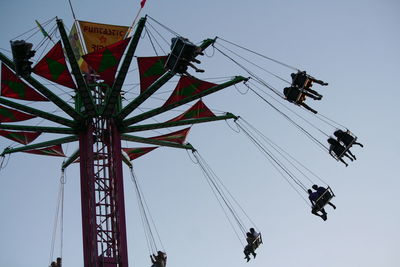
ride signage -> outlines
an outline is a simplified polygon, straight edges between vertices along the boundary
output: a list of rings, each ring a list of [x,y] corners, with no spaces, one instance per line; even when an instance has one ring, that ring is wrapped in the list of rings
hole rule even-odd
[[[127,32],[129,27],[125,26],[120,26],[105,24],[95,23],[83,21],[79,21],[79,24],[86,47],[88,53],[95,52],[106,47],[107,46],[115,43],[122,40]]]

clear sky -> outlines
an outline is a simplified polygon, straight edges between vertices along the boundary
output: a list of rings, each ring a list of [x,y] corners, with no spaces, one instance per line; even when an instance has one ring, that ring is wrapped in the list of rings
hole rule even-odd
[[[327,87],[314,86],[325,97],[319,102],[308,100],[320,113],[352,130],[365,146],[352,149],[358,158],[346,168],[319,148],[290,123],[251,92],[243,95],[244,86],[233,87],[204,98],[204,102],[214,111],[228,111],[241,116],[321,177],[332,187],[337,197],[333,201],[338,209],[327,208],[328,220],[324,222],[310,213],[310,208],[242,133],[237,133],[224,121],[193,126],[187,141],[195,147],[241,204],[263,235],[264,243],[258,250],[257,258],[247,263],[243,258],[242,247],[206,183],[201,171],[184,150],[160,148],[134,161],[134,166],[168,257],[168,266],[222,266],[327,267],[396,267],[400,265],[400,216],[398,212],[399,165],[400,159],[398,70],[400,59],[400,2],[395,0],[365,0],[339,1],[296,0],[210,1],[175,0],[167,1],[148,0],[141,14],[148,15],[196,43],[206,38],[221,37],[298,68],[330,83]],[[51,241],[62,159],[18,153],[11,156],[6,167],[0,170],[0,266],[48,266]],[[41,22],[59,16],[69,29],[74,21],[67,1],[29,0],[14,1],[2,0],[0,4],[0,49],[9,56],[9,41],[35,26],[35,18]],[[83,267],[81,240],[79,177],[78,165],[67,168],[65,191],[63,266]],[[139,1],[71,0],[77,17],[82,20],[129,26],[138,11]],[[127,167],[124,171],[130,266],[150,266],[146,242],[137,207],[135,194]],[[241,75],[248,75],[216,52],[214,57],[204,57],[205,72],[199,78]],[[287,105],[319,127],[330,129],[319,120],[295,106]],[[283,74],[289,81],[291,71],[269,62],[268,71]],[[264,79],[281,90],[282,83],[266,73]],[[17,145],[2,137],[0,149]],[[63,146],[69,156],[74,150],[74,145]],[[326,137],[317,133],[316,138],[325,143]],[[212,55],[213,49],[209,48],[206,55]],[[134,84],[137,77],[129,77]],[[63,94],[56,87],[53,92]]]

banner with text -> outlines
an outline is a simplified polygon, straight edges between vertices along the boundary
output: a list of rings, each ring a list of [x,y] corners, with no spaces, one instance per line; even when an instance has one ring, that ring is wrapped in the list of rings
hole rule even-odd
[[[122,40],[127,32],[129,27],[125,26],[120,26],[105,24],[95,23],[83,21],[79,21],[80,28],[82,33],[87,50],[88,53],[95,52],[106,47],[107,46],[115,43]]]

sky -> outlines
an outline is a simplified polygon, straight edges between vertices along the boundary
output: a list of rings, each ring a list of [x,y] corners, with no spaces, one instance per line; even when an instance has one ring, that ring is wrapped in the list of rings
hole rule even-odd
[[[351,149],[358,159],[346,167],[332,158],[265,102],[242,85],[225,89],[202,99],[214,111],[230,112],[243,118],[314,172],[334,190],[336,196],[332,201],[337,207],[336,211],[327,206],[328,218],[325,222],[310,213],[310,208],[303,199],[283,178],[244,134],[238,131],[234,123],[221,121],[193,126],[187,140],[196,148],[240,204],[262,234],[264,242],[257,251],[257,258],[247,263],[243,258],[243,248],[207,184],[198,165],[193,162],[193,156],[181,149],[160,148],[134,161],[133,165],[168,257],[168,266],[239,266],[310,267],[323,265],[327,267],[395,267],[400,265],[399,244],[400,238],[398,204],[400,142],[398,121],[400,92],[398,87],[400,3],[394,0],[319,1],[315,0],[191,1],[176,0],[166,1],[148,0],[140,15],[146,14],[196,43],[217,36],[307,72],[329,83],[327,87],[313,86],[324,96],[320,102],[307,100],[309,104],[334,122],[350,129],[364,146]],[[19,153],[10,156],[0,171],[0,266],[48,266],[54,219],[63,159]],[[9,41],[36,26],[35,20],[43,22],[59,16],[70,30],[73,20],[68,1],[28,0],[13,1],[4,0],[0,2],[0,50],[9,56]],[[79,172],[78,165],[71,165],[66,171],[63,248],[63,266],[83,267],[81,235]],[[77,19],[119,25],[130,25],[138,11],[139,1],[71,0]],[[145,237],[128,168],[124,168],[129,260],[130,266],[151,266]],[[244,76],[249,75],[211,47],[201,59],[206,72],[198,78]],[[311,123],[331,134],[335,129],[298,107],[283,103]],[[268,70],[290,80],[291,70],[266,60]],[[279,89],[285,84],[265,73],[263,79]],[[152,51],[144,39],[137,52],[150,57]],[[17,145],[2,137],[0,149]],[[68,88],[53,88],[55,93],[67,96]],[[156,99],[144,104],[142,111],[160,102]],[[74,145],[64,145],[64,150],[69,156],[74,150]],[[326,136],[316,131],[315,135],[321,142],[326,143]],[[172,90],[174,84],[167,84],[164,92]],[[130,82],[137,83],[137,76],[131,75]],[[150,132],[143,135],[154,136],[160,133]],[[48,104],[43,104],[43,109],[52,110]],[[186,108],[172,114],[177,115]]]

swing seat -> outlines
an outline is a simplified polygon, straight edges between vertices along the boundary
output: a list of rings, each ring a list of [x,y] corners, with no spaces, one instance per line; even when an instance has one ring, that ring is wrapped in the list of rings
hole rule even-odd
[[[257,237],[254,239],[250,245],[252,246],[254,250],[259,247],[259,245],[263,243],[262,241],[262,237],[261,233],[258,233]]]
[[[323,193],[321,196],[319,196],[314,205],[314,209],[317,211],[318,211],[322,210],[327,203],[335,196],[331,188],[328,185],[328,187]]]
[[[172,38],[171,51],[166,60],[165,67],[175,73],[183,73],[187,71],[188,65],[190,61],[194,60],[195,52],[197,46],[181,37],[176,38]]]
[[[351,131],[347,130],[346,133],[347,134],[351,137],[349,138],[353,138],[352,139],[346,147],[346,151],[350,148],[351,148],[354,143],[356,142],[357,138],[358,137],[354,135]],[[341,139],[340,142],[342,142],[344,145],[344,143]]]
[[[255,240],[252,242],[256,245],[255,249],[256,248],[261,244],[263,243],[262,241],[262,237],[261,233],[259,233]]]

